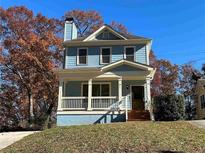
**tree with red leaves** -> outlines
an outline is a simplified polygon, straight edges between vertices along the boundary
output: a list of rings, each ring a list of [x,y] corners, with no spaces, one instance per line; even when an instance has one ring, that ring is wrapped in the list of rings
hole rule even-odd
[[[112,21],[110,25],[112,28],[119,32],[124,34],[128,34],[129,33],[127,29],[123,24],[113,21]]]
[[[64,18],[71,17],[73,18],[76,25],[78,29],[78,34],[81,38],[82,37],[86,36],[92,33],[102,26],[104,22],[102,16],[97,12],[93,10],[84,11],[82,10],[74,10],[66,12]],[[128,34],[128,30],[127,29],[123,24],[112,21],[110,25],[112,28],[121,33]]]
[[[179,73],[179,69],[178,65],[174,64],[172,64],[167,60],[160,60],[158,61],[159,65],[159,68],[161,76],[161,94],[168,95],[169,95],[173,94],[177,92],[177,88],[179,87],[179,82],[178,77]]]
[[[155,55],[154,56],[154,51],[151,50],[150,53],[149,57],[150,61],[150,65],[154,68],[156,68],[156,71],[153,79],[151,83],[151,93],[152,97],[153,97],[157,96],[161,94],[161,83],[162,85],[161,80],[161,73],[159,68],[159,64],[157,59]]]
[[[154,78],[151,83],[151,92],[153,97],[161,95],[161,94],[168,95],[176,93],[177,90],[179,86],[179,79],[178,81],[179,73],[179,69],[178,65],[174,64],[175,65],[171,64],[168,60],[158,60],[154,54],[154,53],[155,52],[151,51],[149,56],[150,60],[150,65],[155,68],[156,68],[156,70]]]
[[[62,27],[59,21],[54,19],[50,19],[40,14],[34,15],[33,12],[24,7],[12,7],[5,10],[1,7],[0,12],[0,21],[1,19],[0,27],[1,31],[0,35],[0,39],[2,42],[3,49],[0,54],[1,63],[0,64],[2,76],[2,87],[5,87],[3,91],[0,95],[1,101],[6,101],[5,98],[9,97],[9,89],[15,89],[15,93],[18,97],[15,98],[16,107],[19,109],[19,113],[23,119],[27,119],[31,123],[40,117],[49,117],[55,108],[57,100],[57,80],[52,70],[60,64],[61,56],[62,52],[60,52],[62,40],[59,35],[62,31]]]
[[[93,10],[86,11],[80,10],[73,10],[65,13],[65,18],[67,17],[71,17],[73,18],[76,25],[78,29],[78,35],[81,37],[85,36],[90,34],[99,28],[103,25],[103,20],[100,14],[97,12]]]
[[[196,69],[195,70],[191,64],[185,64],[181,66],[179,72],[180,73],[179,78],[180,84],[179,88],[180,93],[184,96],[186,104],[186,111],[187,119],[191,119],[194,118],[195,114],[195,102],[194,104],[195,98],[195,91],[197,80],[196,81],[193,77],[193,74],[200,74]]]

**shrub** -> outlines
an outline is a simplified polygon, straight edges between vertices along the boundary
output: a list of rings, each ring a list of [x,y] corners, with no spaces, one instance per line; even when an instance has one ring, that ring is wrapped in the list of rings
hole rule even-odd
[[[183,119],[185,114],[185,109],[184,100],[183,96],[179,95],[174,95],[174,94],[172,95],[163,95],[157,96],[154,98],[153,105],[153,110],[154,116],[156,121],[172,121],[176,120]]]

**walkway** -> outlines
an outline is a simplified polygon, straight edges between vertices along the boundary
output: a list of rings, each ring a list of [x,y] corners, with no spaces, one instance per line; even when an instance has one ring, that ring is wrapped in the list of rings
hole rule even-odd
[[[6,132],[0,133],[0,150],[10,145],[26,136],[27,136],[34,133],[36,131],[21,131],[19,132]]]

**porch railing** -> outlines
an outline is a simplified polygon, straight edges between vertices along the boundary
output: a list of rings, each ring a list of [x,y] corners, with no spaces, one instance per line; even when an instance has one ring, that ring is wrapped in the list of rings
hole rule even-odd
[[[115,96],[112,96],[108,97],[92,97],[91,106],[92,109],[115,109],[119,108],[119,102],[117,101],[117,97]]]
[[[62,97],[62,104],[61,108],[64,109],[68,109],[72,110],[73,108],[73,110],[78,109],[86,109],[88,104],[88,98],[86,97]]]
[[[91,100],[91,109],[94,110],[126,110],[127,106],[129,109],[129,105],[127,104],[128,98],[125,96],[123,96],[121,101],[119,102],[117,97],[115,96],[101,96],[99,97],[92,97]],[[62,97],[62,101],[61,106],[62,110],[87,110],[88,106],[88,97],[82,97],[78,96],[80,97]]]

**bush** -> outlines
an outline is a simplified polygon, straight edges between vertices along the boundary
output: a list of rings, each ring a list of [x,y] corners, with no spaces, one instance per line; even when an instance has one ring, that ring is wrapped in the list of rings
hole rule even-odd
[[[174,95],[175,94],[171,95],[163,95],[155,97],[153,103],[153,110],[154,116],[156,121],[173,121],[181,119],[183,119],[185,114],[185,109],[184,100],[183,96],[179,95]]]

